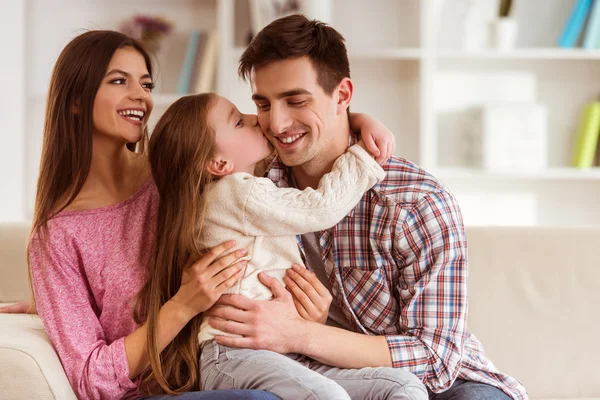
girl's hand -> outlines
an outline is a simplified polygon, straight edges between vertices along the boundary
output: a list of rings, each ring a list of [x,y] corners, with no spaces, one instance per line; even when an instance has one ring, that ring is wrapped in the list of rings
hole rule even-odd
[[[286,270],[286,275],[283,279],[287,289],[292,295],[296,309],[302,318],[306,320],[318,322],[322,324],[326,323],[330,306],[332,302],[332,297],[329,291],[321,282],[314,273],[299,265],[295,264],[292,269]]]
[[[247,264],[246,260],[237,261],[248,252],[244,249],[235,251],[215,261],[220,256],[236,244],[231,240],[213,248],[206,254],[194,261],[190,259],[182,275],[181,286],[171,301],[179,305],[186,314],[186,318],[190,319],[212,307],[225,291],[233,286],[242,275]]]
[[[360,132],[361,139],[365,142],[366,148],[375,158],[379,164],[383,164],[394,155],[395,149],[395,138],[392,132],[381,122],[365,114],[360,114],[350,113],[350,126],[352,130]]]

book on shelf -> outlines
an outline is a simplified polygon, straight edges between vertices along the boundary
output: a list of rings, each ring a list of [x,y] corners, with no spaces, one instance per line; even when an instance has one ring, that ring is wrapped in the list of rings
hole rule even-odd
[[[571,48],[576,46],[581,34],[583,31],[592,4],[592,0],[577,0],[573,7],[570,15],[566,23],[558,41],[558,46],[564,48]]]
[[[207,92],[214,91],[218,48],[218,36],[216,30],[204,31],[195,30],[190,32],[188,40],[187,47],[179,78],[178,92],[182,94]]]
[[[597,49],[600,44],[600,0],[594,0],[589,13],[589,17],[585,31],[583,40],[582,47],[586,49]]]
[[[598,139],[600,131],[600,101],[595,101],[585,105],[581,115],[577,135],[573,158],[573,166],[579,168],[589,168],[593,166],[598,143]]]

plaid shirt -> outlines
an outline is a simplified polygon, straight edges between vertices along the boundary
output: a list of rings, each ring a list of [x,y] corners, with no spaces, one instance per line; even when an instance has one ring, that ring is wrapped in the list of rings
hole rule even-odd
[[[439,181],[406,159],[391,158],[384,167],[388,177],[367,192],[356,207],[336,226],[320,233],[320,246],[333,297],[356,332],[365,334],[386,336],[394,368],[405,368],[417,376],[435,393],[448,389],[457,378],[489,384],[499,388],[514,399],[527,399],[526,391],[518,381],[500,372],[485,356],[481,343],[466,329],[467,309],[467,249],[461,213],[454,197]],[[278,187],[290,187],[290,170],[275,158],[266,174]]]

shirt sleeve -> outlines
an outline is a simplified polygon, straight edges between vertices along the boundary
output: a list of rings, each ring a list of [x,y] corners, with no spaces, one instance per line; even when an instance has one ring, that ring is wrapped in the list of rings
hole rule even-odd
[[[38,238],[31,241],[29,252],[33,286],[37,310],[49,337],[60,359],[68,379],[78,399],[121,398],[130,390],[136,388],[136,384],[129,379],[129,370],[123,338],[107,343],[104,333],[93,306],[93,298],[81,267],[72,260],[76,257],[67,257],[59,245],[52,243],[51,238],[44,247]]]
[[[317,189],[307,188],[303,190],[292,188],[279,188],[267,178],[255,178],[253,185],[242,205],[244,234],[251,236],[278,235],[295,235],[327,229],[337,224],[358,204],[364,193],[385,177],[385,173],[369,153],[356,144],[335,161],[332,170],[321,178]]]
[[[439,191],[427,195],[415,205],[396,227],[394,244],[396,256],[402,269],[398,287],[402,309],[399,324],[405,328],[404,335],[391,335],[386,337],[394,367],[407,369],[419,377],[432,391],[437,392],[449,388],[458,375],[464,346],[467,310],[467,250],[462,217],[456,200],[449,192]]]

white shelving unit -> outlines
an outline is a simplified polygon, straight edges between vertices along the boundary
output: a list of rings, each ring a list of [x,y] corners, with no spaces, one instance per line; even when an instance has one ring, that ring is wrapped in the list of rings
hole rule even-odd
[[[531,0],[516,3],[521,19],[518,47],[513,51],[464,50],[459,46],[441,46],[440,18],[445,8],[456,6],[451,0],[331,0],[333,4],[333,25],[346,38],[355,90],[352,109],[370,114],[382,120],[397,135],[397,155],[414,161],[441,179],[459,197],[467,225],[577,225],[600,224],[600,170],[580,171],[569,167],[580,110],[585,103],[600,96],[600,51],[555,48],[554,43],[576,0]],[[237,78],[237,62],[244,48],[249,28],[247,0],[134,0],[130,1],[66,0],[51,2],[43,0],[26,0],[27,134],[26,138],[27,166],[27,203],[32,202],[40,151],[44,101],[52,66],[59,52],[69,40],[83,29],[96,28],[115,29],[120,21],[136,13],[160,14],[176,22],[174,38],[180,39],[198,27],[220,29],[217,91],[232,100],[244,112],[254,112],[249,85]],[[466,118],[454,93],[447,92],[438,84],[440,76],[449,72],[457,72],[468,75],[508,71],[526,73],[535,77],[537,101],[547,106],[549,118],[549,169],[542,171],[488,171],[472,168],[461,162],[460,137]],[[161,55],[159,91],[155,95],[155,111],[151,122],[155,122],[167,106],[181,96],[174,91],[180,57],[173,56],[176,46],[168,44],[169,52]]]

